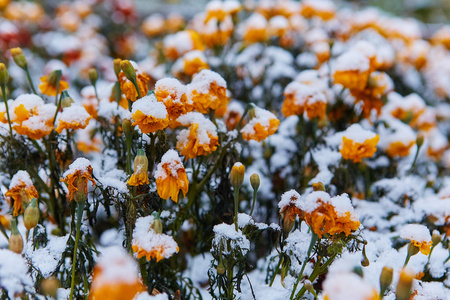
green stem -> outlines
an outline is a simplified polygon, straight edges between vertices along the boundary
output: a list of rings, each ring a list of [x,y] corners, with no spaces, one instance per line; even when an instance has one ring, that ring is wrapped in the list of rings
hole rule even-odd
[[[252,216],[254,209],[257,197],[257,190],[254,190],[253,193],[253,197],[251,209],[250,214],[250,216]]]
[[[282,263],[284,259],[282,256],[281,258],[280,258],[275,270],[272,278],[270,282],[269,287],[271,287],[272,286],[277,274],[279,271]]]
[[[57,106],[53,121],[53,125],[54,125],[56,121],[57,115],[61,107],[62,101],[62,94],[61,96],[57,102]],[[58,80],[57,89],[57,94],[59,91],[59,82]],[[57,95],[56,98],[57,100]]]
[[[305,260],[302,265],[302,268],[295,284],[294,285],[290,298],[292,300],[298,285],[303,276],[303,273],[305,269],[306,265],[310,258],[311,253],[314,246],[318,240],[319,238],[317,234],[312,231],[312,235],[310,243]]]
[[[418,158],[419,152],[421,147],[417,147],[416,153],[415,154],[414,159],[410,168],[408,172],[410,175],[414,169]]]
[[[34,85],[31,77],[29,71],[28,67],[27,66],[25,69],[25,73],[26,71],[28,81],[33,92],[33,93],[37,95],[37,93],[34,87]]]
[[[238,214],[239,196],[239,188],[236,187],[234,190],[234,217],[235,229],[237,233],[238,231]]]
[[[412,255],[409,253],[408,252],[404,263],[403,269],[404,268],[404,266],[405,268],[408,263]]]
[[[74,249],[73,257],[71,285],[71,287],[69,299],[73,300],[73,295],[75,283],[75,274],[76,266],[77,252],[78,244],[80,236],[80,231],[82,219],[82,216],[85,204],[85,201],[79,201],[81,202],[77,202],[77,211],[76,209],[77,216],[76,233]]]
[[[132,137],[130,136],[131,137],[126,137],[127,149],[127,153],[126,170],[127,174],[130,175],[132,174],[131,163],[131,153],[132,141]]]
[[[12,132],[12,129],[10,117],[8,105],[7,101],[6,92],[6,86],[4,83],[1,87],[3,96],[3,98],[5,105],[6,111],[9,127],[11,138],[13,134]]]
[[[133,80],[132,82],[136,89],[138,96],[139,100],[141,97],[140,89],[139,88],[136,80]]]

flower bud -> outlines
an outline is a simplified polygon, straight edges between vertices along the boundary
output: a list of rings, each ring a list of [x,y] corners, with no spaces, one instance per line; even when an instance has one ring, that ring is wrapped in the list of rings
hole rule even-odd
[[[442,238],[439,232],[440,231],[434,230],[433,229],[432,236],[432,246],[434,247],[438,245],[441,241]]]
[[[238,162],[236,162],[233,166],[230,173],[230,180],[232,185],[235,189],[239,189],[242,185],[244,179],[245,167],[242,163]]]
[[[224,274],[226,270],[223,264],[222,260],[221,259],[216,269],[218,274],[221,275],[223,275]]]
[[[252,105],[248,112],[249,118],[251,120],[256,117],[256,112],[255,107],[256,106]]]
[[[114,63],[114,71],[117,77],[118,77],[121,70],[121,61],[123,61],[120,58],[114,59],[113,65]]]
[[[251,185],[253,189],[255,192],[258,191],[260,184],[260,178],[258,174],[255,173],[251,175],[250,179]]]
[[[129,60],[123,60],[120,62],[120,66],[124,74],[127,78],[129,80],[134,83],[136,80],[136,73],[135,69]]]
[[[10,51],[14,61],[20,68],[24,69],[24,70],[28,68],[27,60],[26,59],[21,48],[19,47],[15,48],[12,48]]]
[[[98,78],[98,73],[96,69],[94,68],[90,68],[88,71],[89,80],[94,87]]]
[[[14,252],[18,254],[21,254],[23,250],[23,240],[17,228],[17,223],[15,219],[14,218],[11,222],[11,234],[9,238],[9,249]]]
[[[422,134],[418,134],[416,140],[417,147],[419,148],[423,145],[424,139],[424,135]]]
[[[44,294],[54,298],[58,297],[57,296],[57,291],[60,287],[60,280],[55,277],[49,277],[51,278],[44,279],[42,280],[41,287],[42,291]]]
[[[363,258],[361,262],[361,265],[364,267],[366,267],[370,265],[370,262],[366,255],[365,245],[366,246],[365,244],[364,244],[362,252]]]
[[[399,300],[408,300],[411,294],[411,290],[414,277],[415,276],[404,269],[400,272],[400,277],[397,285],[396,292],[396,299]]]
[[[312,186],[314,191],[325,191],[325,188],[322,182],[316,182],[318,183],[313,183]]]
[[[53,86],[56,86],[58,81],[60,81],[60,80],[62,76],[62,71],[60,70],[55,70],[48,75],[47,80],[48,83]]]
[[[62,91],[61,94],[61,107],[64,108],[70,107],[74,101],[68,93],[67,91]]]
[[[161,221],[160,216],[158,212],[155,212],[151,214],[154,216],[154,220],[151,226],[151,227],[157,234],[161,234],[163,231],[163,226]]]
[[[0,63],[0,85],[6,85],[9,79],[9,76],[7,68],[4,63]]]
[[[37,205],[37,199],[33,198],[30,204],[26,209],[24,213],[24,224],[28,231],[29,230],[33,228],[38,224],[40,215],[39,209]]]
[[[308,292],[309,291],[311,294],[315,295],[316,293],[314,289],[313,285],[310,280],[305,280],[304,285],[304,286]]]
[[[133,134],[134,130],[134,126],[132,124],[132,120],[125,118],[122,123],[122,127],[123,131],[124,132],[126,137],[130,137]]]
[[[413,256],[417,254],[420,250],[419,247],[415,246],[413,243],[409,243],[407,251],[407,253],[409,256]]]
[[[385,266],[382,270],[379,281],[380,283],[380,296],[383,296],[389,287],[392,282],[393,278],[393,269],[389,267]]]

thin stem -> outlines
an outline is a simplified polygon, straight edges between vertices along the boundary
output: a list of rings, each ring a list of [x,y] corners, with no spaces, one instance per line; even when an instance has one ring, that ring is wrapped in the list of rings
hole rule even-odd
[[[127,153],[126,170],[127,174],[130,175],[132,174],[131,163],[131,153],[132,141],[132,137],[130,136],[131,137],[126,137],[127,149]]]
[[[57,107],[54,117],[53,121],[53,125],[55,124],[57,115],[61,107],[62,99],[62,94],[61,96],[57,102]],[[58,80],[57,89],[57,94],[59,90],[59,82]]]
[[[136,89],[138,96],[139,100],[141,97],[141,95],[139,87],[136,80],[133,80],[132,82]]]
[[[403,269],[404,268],[404,266],[405,268],[408,263],[412,255],[409,253],[408,252],[404,263]]]
[[[284,259],[284,257],[282,257],[280,258],[275,270],[272,278],[270,282],[269,286],[270,288],[273,284],[277,274],[280,269],[282,263]]]
[[[27,66],[25,69],[25,73],[26,71],[28,81],[33,92],[33,93],[37,95],[37,93],[34,87],[34,85],[31,77],[29,71],[28,67]]]
[[[257,190],[254,190],[253,193],[253,197],[251,209],[250,214],[250,216],[252,216],[254,209],[257,197]]]
[[[78,244],[80,236],[80,232],[82,217],[83,212],[85,204],[85,201],[79,201],[81,202],[77,202],[77,211],[76,209],[77,216],[76,233],[74,249],[73,258],[71,285],[70,297],[68,299],[73,300],[73,296],[75,281],[75,274],[76,266],[77,252]]]
[[[12,129],[10,117],[8,105],[7,101],[6,92],[6,85],[4,84],[3,83],[1,87],[2,89],[3,98],[5,105],[6,111],[9,127],[11,138],[13,134],[12,132]]]
[[[234,190],[234,217],[235,229],[237,233],[238,231],[238,214],[239,196],[239,188],[236,187]]]

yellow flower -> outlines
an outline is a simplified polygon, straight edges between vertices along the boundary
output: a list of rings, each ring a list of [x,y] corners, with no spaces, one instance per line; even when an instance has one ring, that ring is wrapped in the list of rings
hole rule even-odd
[[[67,183],[69,191],[70,201],[74,199],[77,201],[82,201],[86,200],[86,195],[88,191],[88,180],[90,180],[94,186],[96,181],[92,178],[92,167],[89,160],[85,158],[78,158],[69,166],[69,170],[65,172],[60,180]]]
[[[224,79],[217,73],[209,70],[203,70],[194,76],[192,81],[187,87],[187,95],[193,102],[196,110],[202,113],[208,113],[210,109],[216,109],[229,101],[226,92],[226,83]]]
[[[148,171],[148,160],[144,150],[142,149],[138,149],[137,154],[134,161],[134,172],[128,181],[127,184],[133,186],[137,186],[149,184]]]
[[[242,135],[243,139],[248,140],[253,140],[260,141],[275,133],[277,130],[280,122],[275,116],[275,115],[268,111],[255,106],[254,111],[255,117],[252,118],[241,130]]]
[[[255,13],[249,17],[246,22],[244,29],[244,33],[242,39],[247,43],[253,43],[262,42],[266,41],[267,37],[267,22],[265,18],[261,15],[257,13]]]
[[[155,174],[157,191],[159,196],[163,199],[167,200],[170,198],[175,202],[179,201],[178,200],[179,191],[181,190],[183,194],[183,197],[185,197],[189,187],[189,183],[185,169],[178,155],[175,150],[169,149],[163,156],[160,163],[158,164],[157,169]]]
[[[206,60],[206,58],[202,52],[198,50],[197,50],[186,53],[183,57],[183,71],[185,75],[191,76],[199,72],[204,69],[209,69],[209,65]]]
[[[312,0],[301,1],[301,6],[300,11],[301,15],[307,18],[318,17],[325,21],[332,19],[336,13],[336,9],[334,3],[331,1],[321,1],[319,4],[318,1]]]
[[[353,124],[345,131],[343,136],[342,141],[340,148],[340,153],[344,159],[350,159],[354,162],[361,162],[362,158],[372,157],[375,153],[377,149],[377,145],[380,137],[376,134],[367,130],[365,130],[358,124]]]
[[[164,103],[165,107],[166,107],[170,122],[170,127],[172,128],[176,127],[175,120],[182,115],[192,111],[194,108],[192,100],[188,99],[186,95],[186,86],[180,83],[177,79],[171,78],[163,78],[165,79],[158,80],[155,85],[155,93],[156,99],[160,102]]]
[[[88,299],[91,300],[101,300],[105,299],[114,300],[133,300],[137,294],[146,290],[146,288],[140,281],[137,265],[134,259],[127,254],[124,250],[118,247],[110,247],[103,251],[102,255],[94,268],[92,276],[92,281]]]
[[[407,144],[405,144],[401,141],[395,141],[390,144],[386,150],[387,154],[391,157],[404,157],[409,155],[411,147],[415,144],[415,141],[411,141]]]
[[[188,158],[194,158],[201,155],[206,155],[216,150],[218,145],[219,145],[217,131],[215,125],[209,120],[199,113],[192,112],[178,118],[178,121],[184,126],[190,126],[190,129],[184,129],[177,135],[177,148],[184,157]]]
[[[151,95],[149,96],[145,96],[133,103],[132,110],[132,115],[135,122],[131,125],[138,125],[143,134],[152,133],[161,130],[167,127],[169,123],[168,114],[166,108],[164,104],[157,101],[155,95]]]
[[[40,77],[41,84],[38,86],[41,92],[42,93],[48,96],[56,96],[57,88],[56,84],[57,82],[55,76],[51,75],[53,74],[52,72],[50,75],[46,75],[42,77]],[[65,81],[60,79],[59,84],[59,93],[64,90],[66,90],[69,88],[69,84]]]
[[[343,233],[347,236],[359,228],[360,223],[356,215],[347,194],[345,194],[331,198],[327,192],[317,191],[308,195],[299,205],[302,211],[304,220],[319,237],[326,233],[332,235],[340,233]]]
[[[412,244],[418,248],[422,254],[427,255],[430,253],[432,245],[432,239],[429,231],[427,227],[423,225],[419,224],[408,224],[401,228],[399,233],[401,238],[405,239],[410,240]]]
[[[61,133],[65,129],[74,129],[72,130],[80,129],[84,129],[89,124],[89,120],[93,117],[89,114],[83,106],[76,105],[72,105],[72,106],[65,108],[58,118],[58,123],[55,129],[56,132]]]
[[[362,53],[356,50],[351,50],[346,52],[340,56],[336,59],[335,70],[333,74],[334,84],[341,84],[345,88],[352,90],[363,90],[367,85],[368,80],[370,72],[370,62],[368,58]]]
[[[24,211],[24,206],[28,205],[32,198],[38,198],[39,196],[36,189],[33,184],[29,175],[26,171],[18,171],[13,177],[10,184],[9,189],[5,194],[6,197],[10,197],[14,200],[13,207],[13,216],[17,216]]]
[[[159,216],[150,215],[146,217],[142,217],[136,220],[136,224],[133,232],[132,251],[137,253],[137,258],[145,257],[150,262],[154,257],[157,262],[165,258],[168,258],[179,251],[179,247],[172,237],[162,233],[162,225]]]
[[[171,60],[175,60],[187,52],[194,50],[204,50],[205,48],[199,34],[195,31],[191,30],[184,30],[186,31],[181,31],[171,35],[166,36],[163,41],[164,45],[164,49],[163,49],[165,57]],[[181,43],[184,47],[179,47]]]

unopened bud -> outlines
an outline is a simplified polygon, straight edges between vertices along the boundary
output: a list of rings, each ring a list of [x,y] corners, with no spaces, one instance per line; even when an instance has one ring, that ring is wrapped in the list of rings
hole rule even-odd
[[[422,136],[424,135],[419,133],[417,136],[416,140],[417,148],[418,148],[422,147],[423,143],[423,142],[425,138],[426,137]]]
[[[24,213],[24,224],[28,231],[29,230],[33,228],[38,224],[40,215],[39,209],[37,205],[37,199],[33,198],[30,204],[26,209]]]
[[[74,101],[68,93],[67,91],[62,91],[61,94],[61,107],[64,108],[70,107]]]
[[[439,232],[440,231],[434,230],[433,229],[432,238],[432,246],[434,247],[438,245],[441,241],[442,238]]]
[[[57,291],[60,287],[60,280],[55,277],[49,277],[51,278],[44,279],[42,280],[41,287],[42,291],[44,294],[54,298],[58,297],[57,296]]]
[[[233,166],[230,173],[230,180],[232,185],[235,189],[239,189],[242,185],[244,179],[245,167],[242,163],[238,162],[236,162]]]
[[[258,191],[260,184],[260,178],[258,174],[255,173],[251,175],[250,178],[251,185],[253,189],[255,192]]]
[[[396,299],[399,300],[408,300],[411,294],[411,290],[414,277],[415,276],[404,269],[401,270],[400,275],[396,290]]]
[[[253,104],[251,108],[250,108],[248,112],[249,118],[251,120],[256,117],[256,112],[255,107]]]
[[[118,77],[120,72],[121,72],[121,61],[123,61],[119,58],[115,59],[114,59],[113,65],[114,63],[114,71],[117,77]]]
[[[366,251],[365,249],[366,245],[364,244],[362,252],[363,258],[361,262],[361,265],[364,267],[366,267],[370,265],[370,262],[366,255]]]
[[[27,60],[26,59],[21,48],[19,47],[15,48],[12,48],[10,51],[14,61],[20,68],[24,69],[24,70],[28,68]]]
[[[318,183],[313,183],[312,186],[314,191],[325,191],[325,188],[323,183],[321,182],[316,182]]]
[[[23,240],[17,228],[17,223],[15,219],[14,218],[11,222],[11,234],[9,238],[9,249],[14,252],[18,254],[21,254],[23,250]]]
[[[60,80],[62,76],[62,71],[60,70],[55,70],[48,75],[47,79],[48,83],[52,85],[52,86],[56,86],[57,82],[60,81]]]
[[[120,66],[124,74],[127,78],[129,80],[132,82],[135,82],[136,80],[136,73],[135,69],[129,60],[123,60],[120,62]]]
[[[157,234],[161,234],[163,231],[163,226],[161,221],[160,216],[158,212],[154,212],[153,214],[152,212],[152,216],[154,216],[154,220],[151,226],[151,227]]]
[[[223,264],[222,260],[221,259],[216,269],[218,274],[221,275],[223,275],[224,274],[226,270]]]
[[[380,296],[383,296],[386,291],[389,287],[392,282],[393,278],[393,269],[389,267],[385,266],[382,270],[379,281],[380,283]]]
[[[414,256],[415,255],[420,251],[419,247],[415,246],[413,243],[409,243],[407,250],[407,254],[410,256]]]
[[[316,293],[314,289],[313,285],[310,280],[305,280],[304,285],[304,286],[306,289],[306,290],[315,295]]]
[[[9,76],[7,68],[4,63],[0,63],[0,85],[6,85],[9,80]]]
[[[89,80],[94,87],[98,78],[98,73],[96,69],[94,68],[90,68],[88,71]]]
[[[125,118],[122,123],[122,127],[124,134],[125,132],[126,137],[130,137],[133,133],[134,131],[134,127],[131,120],[127,118]]]
[[[134,160],[134,168],[135,170],[139,169],[141,171],[139,172],[147,173],[148,169],[148,159],[145,153],[144,149],[138,149],[137,152],[137,154]]]

